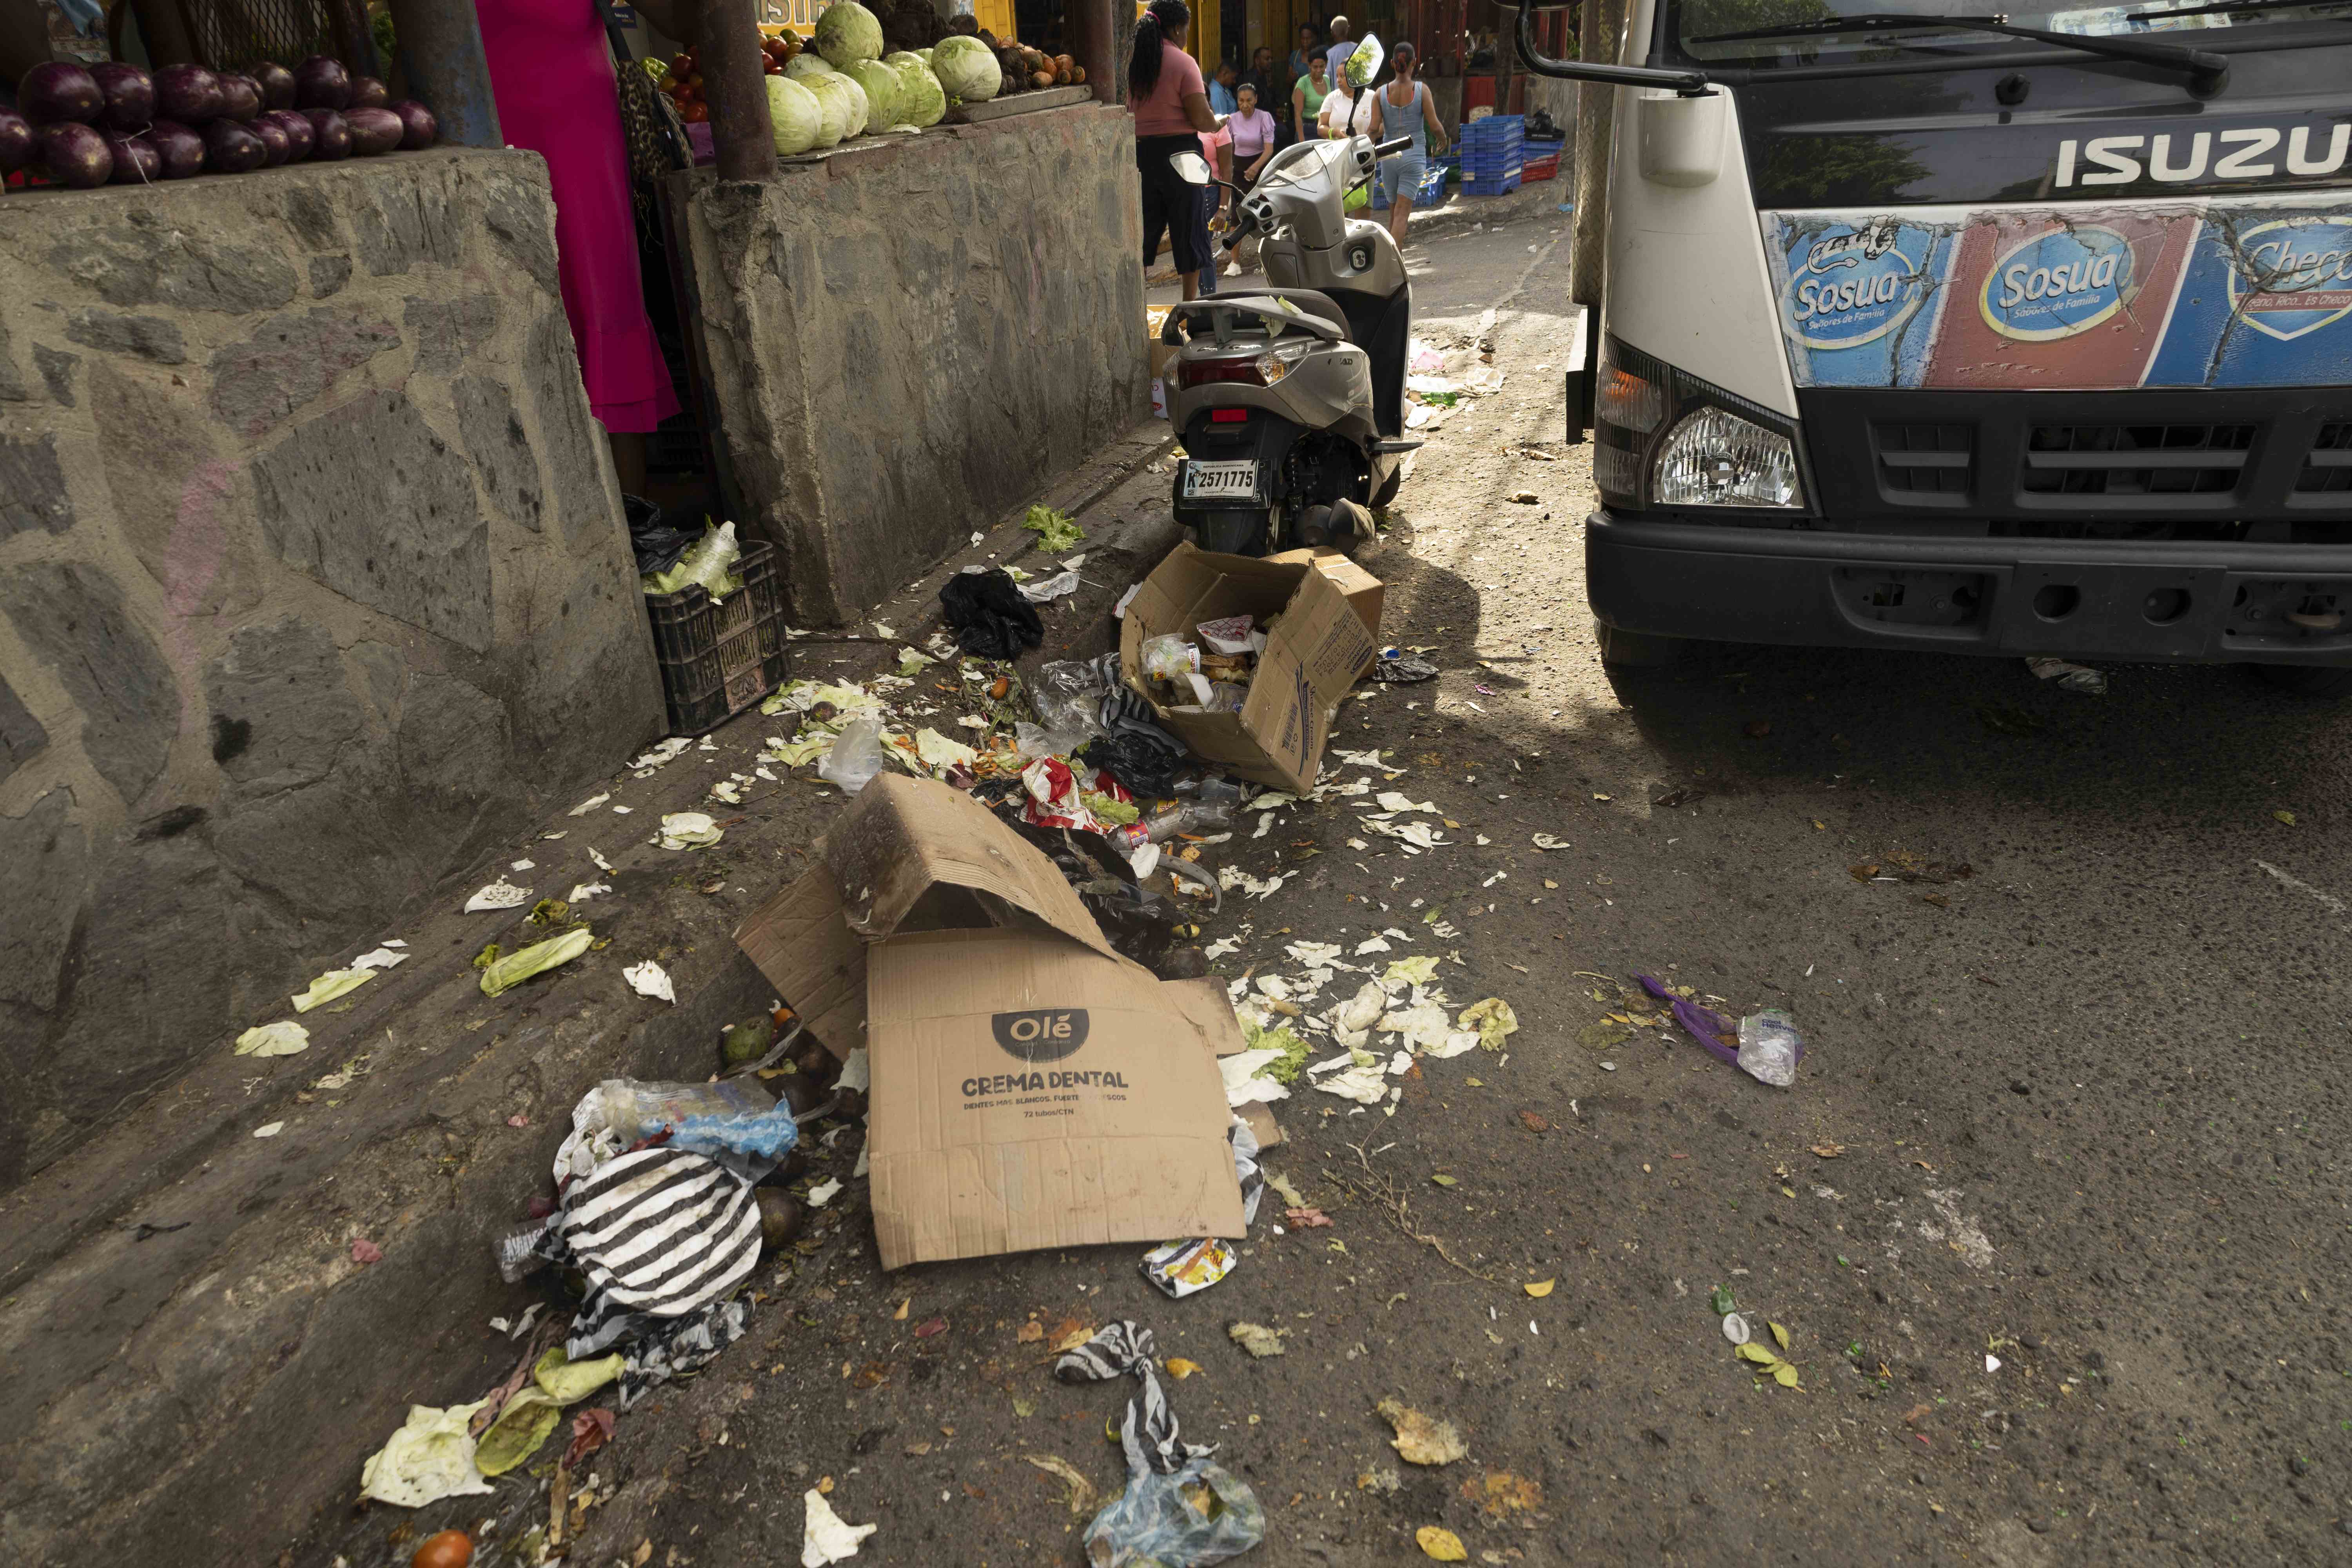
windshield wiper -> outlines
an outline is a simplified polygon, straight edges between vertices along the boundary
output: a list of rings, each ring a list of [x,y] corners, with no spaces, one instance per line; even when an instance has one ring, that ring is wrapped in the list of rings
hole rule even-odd
[[[2230,13],[2267,11],[2275,9],[2314,7],[2340,3],[2340,0],[2218,0],[2218,3],[2161,11],[2145,11],[2127,13],[2124,20],[2136,22],[2162,20],[2175,17]],[[2351,18],[2336,17],[2324,19],[2347,20]]]
[[[2167,67],[2189,73],[2208,87],[2218,83],[2230,68],[2226,57],[2181,46],[2141,39],[2055,33],[2011,26],[1990,18],[1888,14],[1868,14],[1824,18],[1693,38],[1692,43],[1718,43],[1882,29],[1951,28],[2017,37],[2083,52]]]

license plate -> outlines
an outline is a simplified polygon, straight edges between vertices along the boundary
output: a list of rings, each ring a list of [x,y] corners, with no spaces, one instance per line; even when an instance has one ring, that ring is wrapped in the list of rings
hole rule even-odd
[[[1216,461],[1189,460],[1186,469],[1184,491],[1186,500],[1244,500],[1255,501],[1258,499],[1258,463],[1254,459]]]

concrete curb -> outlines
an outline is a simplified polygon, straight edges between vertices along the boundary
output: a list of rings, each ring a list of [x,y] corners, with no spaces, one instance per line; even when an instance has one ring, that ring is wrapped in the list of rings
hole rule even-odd
[[[751,710],[644,779],[627,773],[583,793],[612,798],[577,817],[566,804],[392,929],[415,956],[341,1004],[306,1016],[311,1045],[297,1057],[236,1058],[225,1039],[182,1081],[15,1191],[0,1212],[0,1356],[16,1369],[15,1420],[0,1439],[0,1470],[23,1479],[0,1519],[0,1548],[16,1562],[150,1561],[204,1566],[271,1559],[351,1505],[362,1459],[400,1424],[407,1405],[468,1401],[506,1376],[518,1348],[485,1325],[542,1295],[535,1287],[505,1287],[491,1266],[491,1243],[525,1216],[579,1095],[611,1076],[698,1080],[715,1068],[719,1028],[766,1008],[773,990],[732,944],[733,926],[799,873],[840,797],[795,780],[756,784],[712,850],[682,855],[648,843],[664,811],[710,809],[709,784],[743,772],[776,725]],[[1117,595],[1175,540],[1164,475],[1150,468],[1173,443],[1165,425],[1148,419],[1040,497],[1088,528],[1080,594],[1045,607],[1048,641],[1023,665],[1098,651]],[[606,946],[496,1000],[481,996],[471,960],[487,941],[517,947],[537,936],[520,910],[460,914],[467,892],[503,872],[543,898],[599,879],[614,890],[581,907]],[[1023,507],[874,613],[917,642],[939,624],[937,587],[961,565],[1034,556]],[[794,674],[862,679],[896,663],[885,648],[799,642]],[[620,969],[648,957],[666,966],[679,999],[674,1007],[634,994]],[[382,1250],[373,1265],[352,1258],[360,1238]],[[600,875],[591,847],[615,867]]]

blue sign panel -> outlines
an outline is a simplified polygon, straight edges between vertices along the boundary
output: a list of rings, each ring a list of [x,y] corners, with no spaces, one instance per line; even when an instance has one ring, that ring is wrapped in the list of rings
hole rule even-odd
[[[2352,203],[2329,212],[2301,202],[2296,207],[2217,205],[2206,212],[2164,339],[2147,374],[2146,385],[2342,385],[2352,382]]]
[[[1781,325],[1800,385],[1916,385],[1926,363],[1952,249],[1953,227],[1886,217],[1851,219],[1780,216],[1772,258],[1780,277]]]

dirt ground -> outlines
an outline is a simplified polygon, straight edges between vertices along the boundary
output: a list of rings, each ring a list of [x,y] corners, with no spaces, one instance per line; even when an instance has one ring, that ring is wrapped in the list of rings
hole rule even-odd
[[[1290,807],[1210,852],[1257,877],[1295,873],[1268,899],[1231,892],[1203,938],[1239,937],[1218,973],[1299,973],[1283,946],[1405,931],[1457,1005],[1498,994],[1522,1024],[1501,1049],[1420,1063],[1391,1115],[1297,1086],[1267,1163],[1334,1223],[1299,1229],[1272,1192],[1232,1277],[1181,1302],[1149,1286],[1131,1247],[879,1272],[857,1181],[832,1203],[819,1245],[765,1276],[750,1334],[709,1373],[625,1416],[596,1472],[572,1562],[718,1565],[795,1562],[810,1487],[852,1523],[875,1523],[861,1564],[1078,1564],[1087,1507],[1035,1458],[1062,1459],[1106,1499],[1124,1481],[1114,1424],[1129,1385],[1056,1384],[1044,1346],[1066,1329],[1132,1319],[1200,1371],[1165,1386],[1185,1433],[1253,1488],[1267,1516],[1263,1565],[1420,1563],[1423,1526],[1454,1531],[1474,1563],[2315,1563],[2352,1559],[2352,1347],[2345,1342],[2347,908],[2346,719],[2224,669],[2116,667],[2104,699],[2056,691],[2013,661],[1707,646],[1671,668],[1604,672],[1583,610],[1580,522],[1592,502],[1586,450],[1560,442],[1566,256],[1552,222],[1532,219],[1416,246],[1422,336],[1475,359],[1483,331],[1507,379],[1437,428],[1367,565],[1390,584],[1383,640],[1429,648],[1441,677],[1344,704],[1336,746],[1376,749],[1448,842],[1420,855],[1360,828],[1352,800]],[[1636,971],[1689,986],[1729,1013],[1786,1008],[1810,1047],[1793,1089],[1765,1087],[1665,1027],[1610,1022]],[[367,1515],[332,1549],[352,1565],[400,1563],[430,1529],[492,1518],[487,1562],[549,1512],[544,1477],[411,1516]],[[1391,1398],[1457,1427],[1468,1454],[1438,1468],[1404,1463],[1376,1405]],[[1709,1298],[1720,1286],[1766,1343],[1783,1327],[1794,1388],[1738,1358]],[[1280,1331],[1282,1354],[1254,1360],[1227,1332],[1238,1321]],[[812,1173],[850,1174],[855,1131]]]

